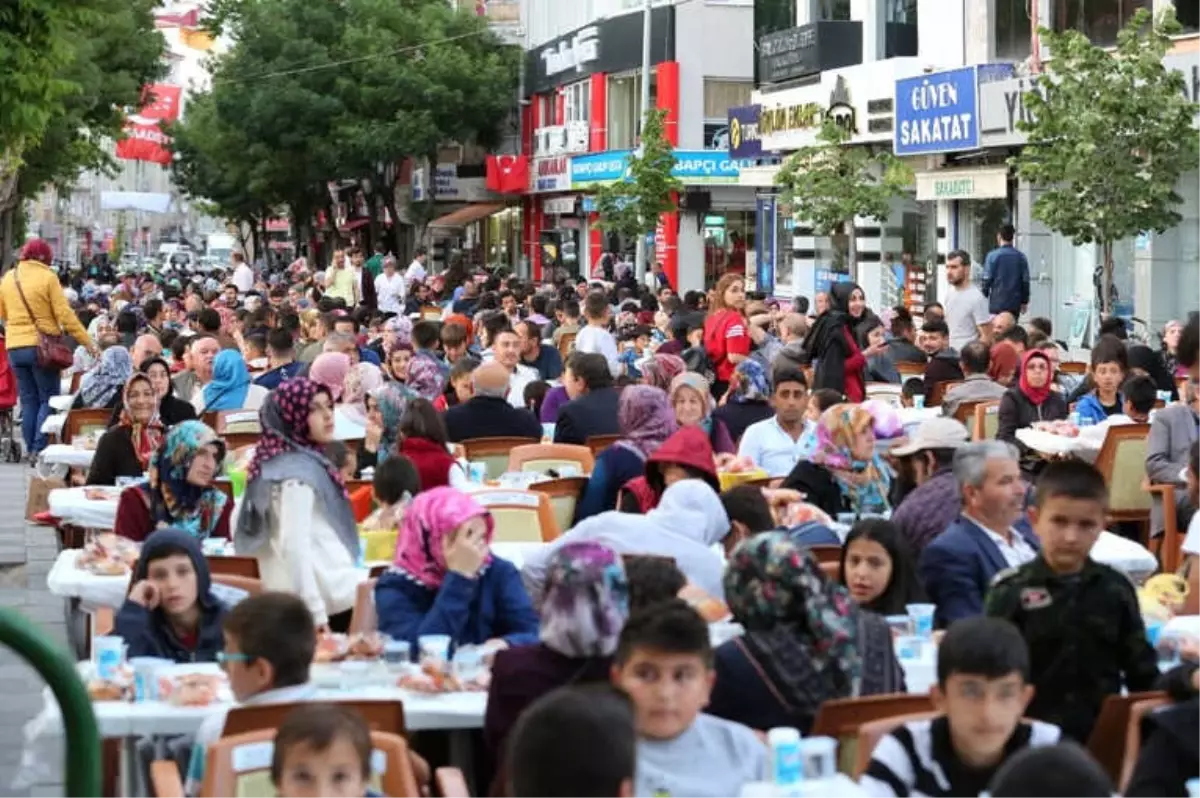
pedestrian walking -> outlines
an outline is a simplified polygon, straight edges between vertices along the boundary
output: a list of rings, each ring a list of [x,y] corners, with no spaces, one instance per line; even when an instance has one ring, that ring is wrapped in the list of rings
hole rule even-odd
[[[1005,224],[1000,227],[997,237],[998,246],[987,254],[985,259],[982,292],[989,299],[988,308],[993,315],[1005,311],[1011,312],[1016,319],[1026,310],[1030,295],[1030,279],[1028,261],[1025,255],[1014,246],[1015,230],[1011,224]]]

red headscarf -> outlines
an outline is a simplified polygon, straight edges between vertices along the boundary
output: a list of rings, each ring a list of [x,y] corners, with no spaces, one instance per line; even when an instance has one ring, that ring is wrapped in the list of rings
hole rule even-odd
[[[1019,389],[1035,406],[1039,406],[1047,399],[1051,392],[1052,376],[1052,364],[1049,358],[1044,352],[1035,349],[1026,352],[1022,360],[1021,374],[1019,381]],[[1028,364],[1035,357],[1046,361],[1048,374],[1045,385],[1038,387],[1031,386],[1028,380]]]
[[[988,373],[989,378],[1004,385],[1011,385],[1013,377],[1021,358],[1014,346],[1006,340],[991,346]]]

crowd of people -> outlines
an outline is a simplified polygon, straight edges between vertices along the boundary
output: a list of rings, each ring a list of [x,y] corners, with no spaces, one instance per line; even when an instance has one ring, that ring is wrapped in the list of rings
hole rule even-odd
[[[33,239],[0,283],[7,355],[19,385],[23,446],[33,461],[48,443],[42,428],[65,376],[76,382],[74,407],[112,411],[85,482],[121,487],[115,532],[142,545],[130,593],[115,622],[132,655],[221,663],[240,704],[311,700],[310,667],[320,635],[347,630],[361,579],[359,521],[346,481],[367,478],[378,524],[398,530],[394,563],[373,588],[379,631],[415,647],[420,636],[447,635],[455,646],[481,646],[492,665],[477,784],[510,795],[732,795],[772,774],[761,732],[784,726],[808,734],[823,702],[907,690],[889,622],[915,603],[934,604],[938,643],[932,717],[903,724],[881,740],[858,786],[871,795],[1052,795],[1065,781],[1077,795],[1110,795],[1116,787],[1083,749],[1106,697],[1165,685],[1192,723],[1162,718],[1144,744],[1126,795],[1179,795],[1198,772],[1196,645],[1185,645],[1183,665],[1160,675],[1130,578],[1088,555],[1107,523],[1108,485],[1090,462],[1046,460],[1016,438],[1037,420],[1106,425],[1148,422],[1146,479],[1176,484],[1191,605],[1172,609],[1196,615],[1197,504],[1199,317],[1166,326],[1161,350],[1128,341],[1120,319],[1104,321],[1084,376],[1062,371],[1065,350],[1044,318],[1017,324],[1023,303],[993,311],[969,280],[970,256],[955,251],[946,259],[950,297],[926,307],[919,323],[905,307],[872,310],[862,288],[848,281],[789,303],[747,293],[741,275],[724,274],[710,291],[676,292],[658,271],[650,289],[618,265],[615,283],[565,279],[543,285],[501,274],[433,273],[422,250],[405,270],[383,250],[337,249],[323,272],[303,260],[257,275],[237,254],[229,278],[55,276],[48,245]],[[568,528],[517,566],[494,552],[495,519],[469,492],[470,470],[452,454],[454,443],[496,437],[543,440],[573,445],[608,435],[616,441],[598,453]],[[281,794],[365,795],[370,741],[360,718],[316,705],[280,726],[271,774]],[[224,537],[258,562],[264,592],[227,608],[215,595],[201,540]],[[252,410],[261,431],[250,453],[232,452],[211,422],[214,413]],[[185,758],[193,790],[224,722],[223,708],[205,721]],[[957,411],[975,401],[999,401],[996,436],[974,441]],[[703,602],[716,602],[744,632],[714,647]],[[902,431],[893,404],[870,398],[884,383],[902,405],[942,409]],[[244,458],[245,490],[235,504],[214,482],[236,456]],[[760,472],[763,482],[722,490],[722,472]],[[1163,533],[1162,506],[1156,507],[1148,536]]]

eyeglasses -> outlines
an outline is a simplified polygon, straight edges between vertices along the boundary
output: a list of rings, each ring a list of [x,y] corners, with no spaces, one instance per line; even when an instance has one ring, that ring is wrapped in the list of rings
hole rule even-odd
[[[235,662],[249,663],[257,659],[257,657],[238,652],[226,652],[222,651],[216,653],[216,659],[219,665],[224,666],[228,663]]]

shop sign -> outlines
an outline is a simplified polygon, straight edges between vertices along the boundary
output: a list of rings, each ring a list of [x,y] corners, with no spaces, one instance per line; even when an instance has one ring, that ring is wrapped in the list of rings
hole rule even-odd
[[[1007,167],[972,169],[951,169],[927,172],[919,172],[915,175],[916,181],[916,200],[921,201],[984,199],[999,199],[1007,197],[1008,173]]]
[[[570,190],[571,185],[570,164],[571,159],[566,155],[543,158],[537,158],[533,160],[530,172],[530,193],[550,193]]]
[[[900,156],[947,153],[979,148],[979,122],[976,66],[963,68],[898,80],[895,85],[895,104],[896,116],[894,150]]]
[[[732,160],[726,152],[708,150],[676,150],[672,175],[690,185],[737,184],[743,162]],[[571,189],[577,189],[609,184],[628,179],[628,160],[632,151],[622,150],[575,157],[571,159]]]
[[[414,169],[411,182],[412,200],[417,202],[431,199],[435,201],[450,202],[469,202],[482,201],[495,197],[487,190],[485,177],[472,177],[468,178],[458,177],[457,164],[438,164],[434,172],[431,198],[426,177],[427,172],[425,168]]]
[[[814,293],[827,293],[834,284],[853,281],[849,273],[835,272],[830,269],[824,268],[818,268],[814,270]]]
[[[546,198],[542,200],[543,212],[547,215],[574,215],[576,211],[577,200],[577,196],[571,195],[572,196]]]
[[[778,221],[777,195],[761,195],[756,198],[756,231],[755,266],[756,290],[764,292],[770,295],[774,293],[775,285],[775,265],[778,249],[777,225]]]
[[[745,159],[758,158],[763,154],[759,128],[762,106],[758,105],[747,105],[728,109],[729,155],[735,159]]]
[[[526,84],[530,95],[548,92],[559,86],[574,82],[595,73],[615,73],[637,68],[641,65],[643,18],[639,10],[635,13],[619,14],[572,31],[528,52],[526,56]],[[675,17],[673,5],[655,7],[651,12],[651,64],[673,60],[675,55],[674,40]]]
[[[858,21],[821,21],[763,35],[758,42],[758,60],[757,81],[759,85],[785,82],[819,73],[823,71],[862,63],[862,23]]]
[[[536,156],[546,156],[587,152],[589,144],[589,128],[586,122],[576,121],[561,125],[548,126],[535,129],[533,142]]]

